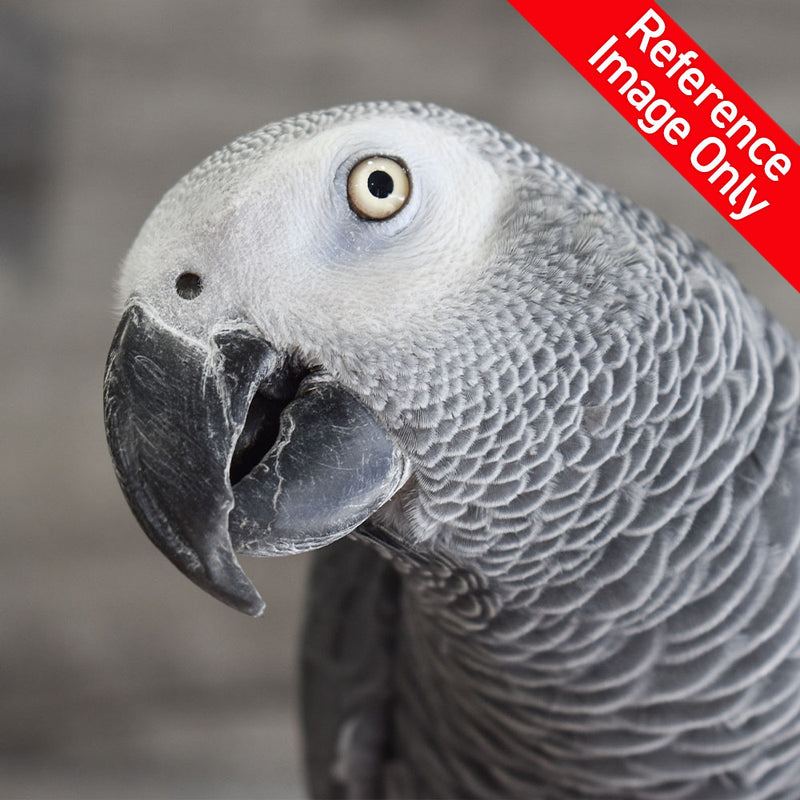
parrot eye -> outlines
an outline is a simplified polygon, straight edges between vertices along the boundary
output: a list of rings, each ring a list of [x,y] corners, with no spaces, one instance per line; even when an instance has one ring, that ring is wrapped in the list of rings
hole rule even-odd
[[[373,156],[360,161],[351,171],[348,178],[348,200],[353,211],[365,220],[383,220],[392,216],[405,206],[410,192],[410,183],[408,173],[404,165],[396,159],[380,156]]]
[[[182,299],[191,300],[199,296],[203,289],[203,283],[202,279],[198,274],[190,272],[184,272],[177,277],[175,286],[177,293]]]

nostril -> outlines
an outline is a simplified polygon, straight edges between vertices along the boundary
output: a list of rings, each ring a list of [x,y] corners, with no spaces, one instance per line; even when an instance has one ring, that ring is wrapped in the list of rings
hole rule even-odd
[[[182,299],[192,300],[199,296],[203,289],[203,282],[201,276],[192,272],[184,272],[177,277],[175,286],[178,294]]]

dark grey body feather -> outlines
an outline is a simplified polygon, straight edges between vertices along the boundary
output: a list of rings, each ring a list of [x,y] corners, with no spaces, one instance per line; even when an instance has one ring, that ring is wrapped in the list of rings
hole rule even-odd
[[[478,296],[424,342],[412,336],[395,350],[399,380],[388,397],[365,372],[358,385],[415,463],[415,483],[382,519],[394,547],[380,547],[402,576],[381,701],[382,729],[374,751],[383,762],[379,797],[635,798],[639,800],[799,798],[800,788],[800,469],[798,350],[794,341],[702,246],[616,194],[593,185],[545,158],[523,156],[515,159],[520,184],[503,222],[505,235]],[[321,735],[308,705],[306,715],[309,738],[334,737],[330,725],[348,725],[348,715],[327,717]],[[312,583],[312,610],[331,601],[330,587]],[[317,661],[307,698],[329,680],[324,662]],[[306,646],[316,653],[320,625],[311,619]],[[369,631],[362,615],[373,603],[365,598],[352,625]],[[325,765],[315,760],[313,786]]]
[[[381,796],[387,762],[390,758],[389,741],[394,679],[392,667],[395,643],[399,593],[399,576],[386,560],[361,544],[346,538],[315,553],[309,584],[314,589],[309,592],[301,660],[303,726],[309,734],[305,740],[305,757],[310,790],[315,797],[365,799]]]

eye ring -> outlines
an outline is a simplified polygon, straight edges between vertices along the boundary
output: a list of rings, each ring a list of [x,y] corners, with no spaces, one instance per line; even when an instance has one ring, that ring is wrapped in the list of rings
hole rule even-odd
[[[411,189],[410,177],[406,166],[398,159],[392,157],[375,155],[363,159],[353,167],[349,174],[347,188],[349,204],[353,211],[362,219],[375,221],[388,219],[400,211],[407,204]]]
[[[187,271],[180,274],[176,279],[175,286],[177,294],[183,299],[188,300],[192,300],[199,296],[203,290],[203,281],[201,276],[193,272]]]

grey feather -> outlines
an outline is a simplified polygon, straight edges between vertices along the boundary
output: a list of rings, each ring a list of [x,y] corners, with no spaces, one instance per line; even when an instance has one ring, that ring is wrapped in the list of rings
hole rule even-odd
[[[316,552],[310,577],[301,662],[301,693],[305,739],[305,757],[309,786],[314,797],[366,799],[379,796],[382,790],[382,775],[388,759],[392,686],[392,668],[399,577],[386,560],[360,543],[345,539]]]

